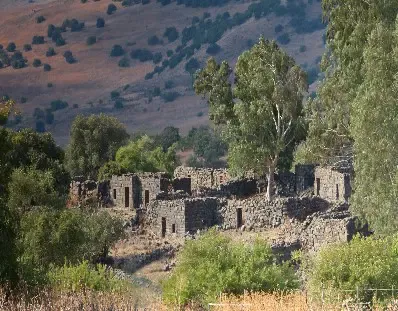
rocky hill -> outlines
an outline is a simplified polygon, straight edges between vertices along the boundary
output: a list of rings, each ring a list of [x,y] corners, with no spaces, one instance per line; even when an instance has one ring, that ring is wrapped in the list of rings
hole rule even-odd
[[[15,128],[29,126],[41,131],[51,131],[60,145],[67,144],[71,122],[77,114],[106,113],[118,117],[130,131],[145,131],[154,134],[169,125],[177,126],[184,133],[194,126],[208,123],[206,102],[195,95],[192,89],[192,73],[203,65],[208,57],[212,55],[218,60],[227,59],[231,64],[262,35],[266,38],[275,39],[309,72],[310,83],[316,80],[319,61],[324,49],[320,2],[315,0],[263,0],[259,1],[237,0],[125,0],[121,1],[101,0],[73,0],[13,1],[3,0],[0,12],[0,44],[4,47],[0,51],[0,96],[8,96],[15,99],[23,115],[9,124]]]

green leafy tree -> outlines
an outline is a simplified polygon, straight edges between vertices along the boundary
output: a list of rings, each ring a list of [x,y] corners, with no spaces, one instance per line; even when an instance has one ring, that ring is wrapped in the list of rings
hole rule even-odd
[[[94,115],[87,117],[79,116],[73,121],[71,132],[71,139],[66,151],[67,159],[67,165],[72,176],[83,175],[92,178],[96,178],[100,167],[109,161],[114,159],[117,150],[126,142],[128,135],[123,124],[119,122],[116,118],[102,114],[98,116]]]
[[[110,161],[106,163],[99,169],[98,176],[98,180],[104,181],[105,180],[109,180],[111,179],[113,175],[121,175],[127,173],[127,171],[123,169],[119,163],[115,161]]]
[[[155,145],[153,139],[146,135],[135,141],[130,142],[129,144],[120,148],[116,154],[116,161],[124,170],[132,173],[135,172],[154,172],[159,171],[172,172],[178,163],[174,145],[168,148],[166,152],[163,151],[162,147]]]
[[[25,213],[35,207],[42,206],[61,208],[64,202],[55,189],[55,180],[50,172],[45,172],[33,169],[17,169],[12,173],[10,182],[8,186],[9,188],[9,192],[8,207],[19,214]]]
[[[164,128],[162,132],[158,135],[155,138],[155,143],[158,145],[162,146],[164,152],[165,151],[166,152],[172,145],[180,141],[181,137],[179,133],[179,129],[175,127],[171,126]]]
[[[227,141],[229,148],[229,156],[228,160],[232,171],[238,174],[249,169],[268,173],[268,181],[267,196],[271,200],[274,181],[274,173],[281,154],[291,144],[298,140],[303,128],[302,107],[303,98],[308,87],[305,73],[295,64],[294,60],[278,47],[276,43],[267,41],[261,38],[258,44],[254,45],[252,49],[243,53],[239,58],[235,70],[236,85],[233,89],[229,81],[231,70],[229,66],[225,61],[220,65],[212,58],[208,61],[207,65],[197,76],[195,83],[195,90],[197,94],[207,95],[209,106],[210,119],[217,125],[222,128],[223,138]]]

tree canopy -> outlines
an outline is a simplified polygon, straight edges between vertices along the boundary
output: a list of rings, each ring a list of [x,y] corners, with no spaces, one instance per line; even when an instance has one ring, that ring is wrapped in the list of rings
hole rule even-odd
[[[197,93],[206,95],[208,99],[210,119],[218,126],[222,127],[223,137],[229,145],[229,155],[228,160],[231,170],[236,173],[241,173],[245,170],[250,169],[268,173],[268,197],[272,198],[273,176],[282,152],[286,150],[288,146],[297,142],[303,131],[303,99],[308,87],[304,71],[295,64],[294,60],[278,47],[276,43],[261,38],[259,42],[239,57],[235,70],[235,85],[233,89],[229,81],[231,70],[227,62],[222,62],[219,66],[213,58],[209,59],[207,65],[197,76],[195,83],[195,89]]]
[[[93,115],[88,117],[78,116],[74,121],[72,125],[70,142],[67,148],[67,162],[68,168],[72,176],[82,175],[91,178],[97,178],[99,168],[107,162],[113,160],[117,150],[128,140],[128,135],[124,126],[115,118],[103,114],[99,115]]]

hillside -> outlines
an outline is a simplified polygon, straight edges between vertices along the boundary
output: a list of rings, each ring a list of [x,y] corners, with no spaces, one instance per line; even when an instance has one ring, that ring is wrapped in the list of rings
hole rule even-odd
[[[289,1],[263,12],[250,5],[276,2],[271,0],[255,1],[228,1],[222,6],[196,8],[179,5],[175,2],[165,5],[153,0],[144,5],[107,0],[82,2],[78,0],[36,1],[32,3],[6,0],[0,12],[0,42],[5,50],[10,42],[14,42],[17,50],[21,51],[27,62],[24,68],[14,69],[12,65],[0,69],[0,96],[6,95],[16,100],[22,113],[22,120],[13,121],[15,128],[29,126],[52,132],[59,144],[66,145],[71,123],[76,114],[107,113],[117,117],[126,124],[129,131],[145,131],[154,134],[170,124],[179,127],[184,134],[194,126],[208,123],[206,102],[195,95],[192,89],[192,77],[185,69],[186,63],[193,58],[199,62],[191,61],[192,70],[204,64],[209,55],[206,51],[213,40],[221,49],[215,56],[217,60],[227,59],[233,65],[239,55],[258,39],[260,35],[270,39],[278,39],[284,48],[306,69],[316,74],[317,63],[324,47],[322,38],[324,31],[319,25],[321,10],[319,1]],[[48,26],[52,24],[58,27],[67,19],[85,23],[84,27],[73,32],[68,28],[60,34],[67,43],[58,47],[47,35]],[[137,59],[132,59],[130,53],[140,49],[148,49],[151,58],[159,51],[163,56],[157,65],[150,59],[142,62]],[[163,36],[167,27],[175,27],[179,36],[173,43]],[[32,36],[44,36],[44,44],[34,44],[31,51],[23,51],[24,44],[32,44]],[[124,56],[110,57],[113,45],[120,45],[124,51]],[[64,55],[65,51],[71,51],[76,62],[70,64],[65,61]],[[112,2],[118,9],[110,15],[105,12]],[[49,47],[54,47],[56,55],[47,58],[46,53]],[[105,28],[96,28],[96,22],[101,17],[105,22]],[[96,43],[88,45],[86,39],[91,36],[96,36]],[[38,68],[33,66],[34,59],[40,59],[42,64]],[[50,71],[43,71],[43,63],[52,66]],[[125,59],[125,68],[118,65],[120,59]],[[174,56],[166,57],[167,50],[173,50]],[[37,24],[38,16],[43,16],[46,20]],[[148,39],[154,35],[158,36],[149,43]],[[16,52],[7,52],[11,58]],[[194,23],[196,28],[186,28]],[[166,59],[175,65],[167,65]],[[253,15],[248,15],[249,9],[253,11]],[[193,42],[190,37],[192,32],[194,36]],[[153,74],[154,69],[161,74]],[[206,28],[206,37],[202,30]],[[55,99],[61,101],[52,104]]]

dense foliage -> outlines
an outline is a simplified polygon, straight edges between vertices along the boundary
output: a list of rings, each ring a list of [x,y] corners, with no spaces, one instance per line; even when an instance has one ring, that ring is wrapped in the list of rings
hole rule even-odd
[[[98,173],[99,168],[107,162],[114,159],[117,150],[126,142],[128,135],[123,125],[115,118],[101,114],[97,116],[94,115],[87,117],[78,116],[75,120],[72,125],[70,142],[67,148],[67,162],[70,173],[74,176],[82,175],[87,177],[96,178]]]
[[[232,172],[239,174],[251,169],[268,174],[268,187],[267,192],[268,198],[272,197],[273,178],[275,170],[283,152],[292,151],[291,146],[304,137],[302,102],[308,87],[305,73],[295,64],[294,60],[278,47],[276,43],[267,41],[261,38],[259,43],[239,57],[235,70],[235,84],[234,89],[228,81],[232,71],[225,60],[220,66],[212,57],[208,62],[206,67],[197,74],[195,85],[195,93],[206,95],[208,100],[210,120],[222,129],[223,139],[229,144],[229,154],[228,161]]]
[[[398,284],[398,261],[397,246],[398,238],[395,236],[382,239],[355,237],[350,243],[334,245],[323,248],[307,266],[309,277],[309,289],[316,294],[322,288],[328,288],[329,299],[336,299],[336,290],[351,290],[359,288],[362,300],[371,302],[375,292],[364,292],[363,289],[376,289],[396,287]],[[377,294],[378,298],[390,298],[390,293],[379,291]]]
[[[178,265],[173,271],[172,276],[163,284],[163,298],[167,303],[177,306],[185,305],[192,300],[198,301],[204,304],[215,301],[221,292],[227,293],[242,294],[245,290],[252,291],[264,291],[285,290],[297,288],[298,282],[293,269],[286,263],[279,265],[275,263],[275,258],[270,247],[265,243],[258,240],[253,245],[233,242],[228,238],[211,230],[197,240],[187,241],[178,257]]]

